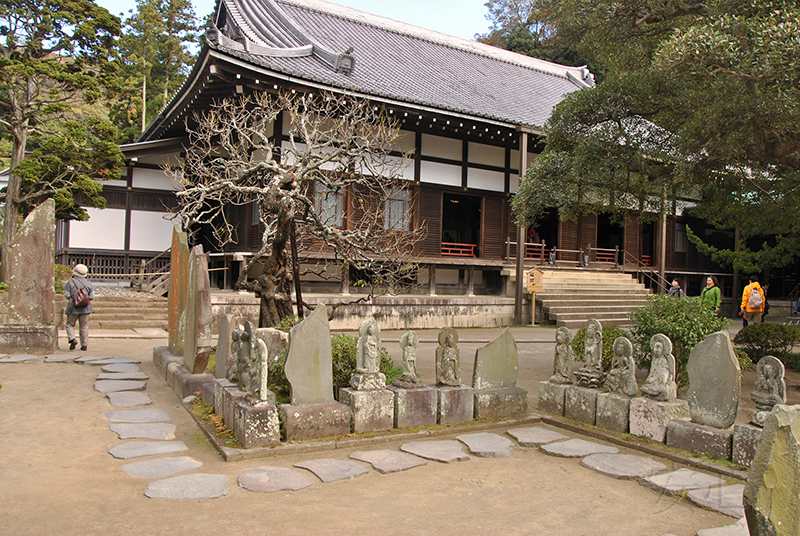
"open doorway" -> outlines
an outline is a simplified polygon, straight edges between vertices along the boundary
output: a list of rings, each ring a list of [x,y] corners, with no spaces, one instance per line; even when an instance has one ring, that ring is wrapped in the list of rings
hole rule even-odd
[[[481,236],[482,208],[482,198],[478,197],[444,193],[443,198],[442,223],[442,255],[446,255],[476,257],[480,256],[479,247]]]

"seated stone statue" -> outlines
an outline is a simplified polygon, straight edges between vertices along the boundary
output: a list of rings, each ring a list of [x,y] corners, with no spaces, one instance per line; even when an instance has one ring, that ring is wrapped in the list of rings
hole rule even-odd
[[[677,397],[677,385],[675,381],[675,360],[671,353],[672,349],[672,344],[668,337],[662,334],[656,334],[651,339],[650,343],[652,358],[649,374],[641,388],[641,392],[649,398],[661,401],[674,401]]]
[[[454,328],[443,328],[439,334],[439,346],[436,351],[437,365],[437,385],[450,386],[458,386],[461,384],[460,373],[460,353],[457,347],[458,335]]]
[[[572,347],[572,335],[568,328],[564,327],[558,327],[556,334],[556,342],[554,360],[554,372],[549,381],[550,383],[561,384],[572,384],[571,376],[574,359],[574,353]]]
[[[785,368],[782,362],[773,356],[764,356],[759,361],[756,368],[757,375],[754,386],[755,390],[751,393],[751,397],[755,404],[756,410],[751,419],[752,424],[763,427],[767,415],[776,404],[786,404]]]
[[[418,337],[414,331],[406,331],[402,336],[399,342],[403,355],[403,374],[394,380],[393,385],[407,389],[420,388],[425,386],[417,375],[416,366],[416,350],[419,343]]]
[[[611,366],[611,369],[606,379],[606,385],[610,392],[628,396],[634,396],[638,391],[638,386],[636,382],[635,375],[636,366],[632,356],[633,347],[630,341],[625,337],[618,337],[613,344],[614,355]]]

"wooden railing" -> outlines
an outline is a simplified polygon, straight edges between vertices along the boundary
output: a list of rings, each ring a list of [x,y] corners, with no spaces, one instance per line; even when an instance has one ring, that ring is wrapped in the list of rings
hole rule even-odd
[[[612,264],[617,268],[619,265],[619,248],[618,246],[613,249],[607,248],[596,248],[589,246],[588,250],[591,261],[591,253],[594,252],[594,262],[606,264]]]
[[[446,242],[441,242],[441,255],[446,256],[451,256],[470,257],[474,258],[477,257],[477,245],[473,244]]]
[[[637,277],[643,284],[647,278],[651,281],[651,288],[656,292],[665,292],[670,288],[670,283],[666,278],[662,277],[658,271],[651,266],[646,264],[640,259],[624,251],[623,260],[625,265],[634,265]]]

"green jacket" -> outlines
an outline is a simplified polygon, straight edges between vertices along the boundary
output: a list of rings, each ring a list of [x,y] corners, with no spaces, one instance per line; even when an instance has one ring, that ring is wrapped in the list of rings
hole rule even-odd
[[[721,294],[719,286],[714,286],[710,288],[707,287],[702,290],[701,295],[701,300],[702,304],[710,308],[716,309],[721,306]]]

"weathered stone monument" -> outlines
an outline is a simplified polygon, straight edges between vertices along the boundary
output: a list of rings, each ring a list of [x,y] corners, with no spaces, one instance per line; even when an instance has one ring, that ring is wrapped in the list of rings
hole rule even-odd
[[[568,386],[565,393],[565,409],[564,413],[566,417],[591,424],[596,424],[597,406],[597,396],[605,378],[602,363],[602,325],[595,318],[587,321],[585,332],[585,349],[582,360],[582,366],[574,373],[577,384]]]
[[[564,415],[565,394],[568,385],[572,384],[572,371],[574,360],[574,353],[572,349],[572,336],[570,330],[565,327],[559,327],[556,332],[556,343],[554,353],[554,372],[548,382],[539,382],[539,390],[538,409],[562,416]]]
[[[53,352],[57,349],[57,330],[55,319],[54,296],[55,220],[55,202],[49,198],[31,212],[20,227],[8,248],[8,264],[6,268],[8,292],[5,297],[6,321],[0,328],[0,350],[13,352],[40,350],[44,353]]]
[[[728,332],[720,331],[710,335],[692,349],[687,365],[690,386],[686,398],[690,408],[691,422],[683,420],[674,420],[668,424],[667,437],[667,444],[691,452],[713,455],[725,459],[730,459],[734,431],[732,427],[738,413],[741,389],[741,371]]]
[[[631,342],[625,337],[618,337],[613,344],[614,355],[611,365],[611,369],[606,378],[606,386],[609,392],[599,393],[597,397],[597,408],[596,425],[622,433],[627,433],[629,429],[630,399],[638,393],[638,387],[635,376],[636,366],[632,356],[633,350]]]
[[[800,405],[776,405],[767,416],[758,450],[751,466],[748,480],[744,492],[744,507],[750,534],[756,536],[779,536],[800,534],[800,447]]]
[[[661,442],[665,442],[668,423],[677,419],[690,420],[690,412],[688,404],[685,400],[677,400],[677,385],[675,379],[675,360],[672,354],[672,344],[668,337],[662,334],[656,334],[651,339],[650,343],[652,358],[650,370],[647,378],[641,387],[641,392],[646,396],[633,398],[631,402],[630,417],[630,433],[652,439]]]
[[[460,352],[457,345],[458,341],[458,332],[453,328],[443,328],[440,332],[438,337],[439,345],[436,350],[437,405],[437,424],[452,424],[471,421],[473,417],[473,388],[461,384],[460,359]]]
[[[476,352],[473,376],[474,404],[474,418],[479,419],[499,419],[527,414],[527,391],[516,386],[518,371],[518,357],[516,343],[509,328],[505,328],[495,340],[480,348]]]
[[[290,441],[342,436],[350,432],[350,407],[335,401],[333,391],[331,341],[327,308],[320,304],[306,319],[290,331],[288,348],[284,364],[284,369],[291,386],[291,404],[281,404],[278,409],[285,428],[285,440]]]
[[[387,388],[394,393],[394,427],[400,429],[430,426],[435,425],[437,421],[437,390],[424,384],[417,375],[416,362],[416,352],[419,342],[417,334],[413,331],[406,331],[401,337],[399,343],[402,350],[403,360],[403,374],[394,380],[393,385]]]
[[[350,407],[351,413],[351,426],[354,433],[389,430],[394,426],[394,412],[395,394],[386,388],[385,375],[379,371],[380,363],[380,354],[382,346],[379,326],[373,318],[363,321],[359,329],[359,335],[356,351],[356,372],[351,375],[349,388],[340,389],[339,396],[342,403]]]
[[[755,456],[765,422],[767,417],[775,405],[786,403],[785,365],[778,359],[773,356],[764,356],[758,362],[756,369],[755,389],[750,395],[756,406],[756,410],[753,414],[749,423],[740,423],[734,424],[734,430],[732,454],[732,461],[744,465],[750,465]]]

